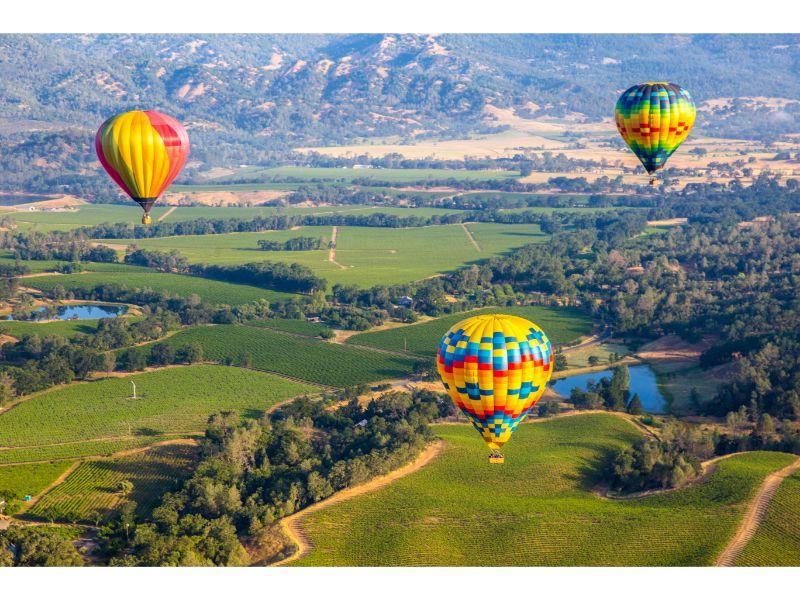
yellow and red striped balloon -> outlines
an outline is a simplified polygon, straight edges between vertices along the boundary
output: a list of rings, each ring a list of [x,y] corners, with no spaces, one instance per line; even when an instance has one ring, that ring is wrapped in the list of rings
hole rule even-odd
[[[535,324],[521,317],[501,314],[485,314],[468,318],[454,325],[440,340],[437,355],[438,371],[449,395],[478,431],[492,452],[489,462],[503,462],[499,451],[543,394],[552,373],[553,354],[551,344],[544,332]]]
[[[144,211],[142,223],[150,223],[150,210],[157,199],[177,176],[183,167],[189,154],[189,140],[185,128],[170,116],[152,110],[142,111],[136,110],[119,114],[105,121],[98,131],[95,140],[95,148],[100,162],[111,177]]]

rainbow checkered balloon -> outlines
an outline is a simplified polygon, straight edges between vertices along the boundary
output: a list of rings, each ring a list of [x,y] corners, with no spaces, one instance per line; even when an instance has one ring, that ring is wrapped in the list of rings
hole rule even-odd
[[[619,98],[616,105],[616,124],[620,134],[630,148],[642,163],[649,175],[663,167],[667,160],[687,137],[694,123],[696,112],[695,104],[688,91],[673,83],[659,82],[648,82],[630,87]]]
[[[485,314],[468,318],[454,325],[442,338],[439,344],[437,358],[439,374],[451,398],[473,424],[491,450],[498,451],[508,440],[542,395],[552,372],[552,347],[545,333],[535,324],[521,317],[501,314]]]

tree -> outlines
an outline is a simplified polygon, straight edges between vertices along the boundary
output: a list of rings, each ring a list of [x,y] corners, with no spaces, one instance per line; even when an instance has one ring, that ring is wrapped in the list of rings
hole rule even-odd
[[[0,407],[1,407],[11,402],[16,395],[13,379],[7,372],[0,372]]]
[[[127,497],[132,491],[134,487],[131,482],[127,480],[123,480],[118,483],[117,486],[118,491],[122,497]]]
[[[628,412],[632,415],[642,415],[644,412],[642,404],[638,395],[639,394],[635,392],[628,405]]]
[[[701,412],[702,408],[702,404],[700,394],[696,387],[693,386],[690,391],[689,400],[689,405],[692,410],[697,413]]]
[[[140,371],[145,369],[147,365],[147,361],[145,351],[140,347],[131,347],[122,351],[117,358],[117,365],[120,370],[125,371]]]
[[[203,360],[203,347],[197,342],[193,342],[181,346],[177,349],[175,358],[177,362],[188,364],[194,364]]]
[[[596,366],[600,363],[600,359],[598,356],[594,355],[590,355],[587,360],[589,366]]]
[[[116,355],[112,352],[107,352],[102,355],[101,364],[102,369],[108,377],[111,372],[115,369],[117,361]]]
[[[554,371],[561,371],[566,370],[568,366],[567,359],[563,352],[559,348],[554,354]]]
[[[163,366],[174,363],[176,353],[174,347],[167,342],[162,341],[155,344],[151,347],[149,361],[150,365]]]

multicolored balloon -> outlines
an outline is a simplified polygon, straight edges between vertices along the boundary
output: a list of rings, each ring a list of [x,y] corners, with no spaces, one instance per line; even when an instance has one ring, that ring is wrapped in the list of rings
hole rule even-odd
[[[100,162],[111,177],[145,211],[141,223],[146,224],[151,222],[149,213],[156,200],[173,181],[182,169],[189,154],[189,140],[185,128],[173,118],[153,110],[141,111],[124,112],[105,121],[96,134],[95,147]]]
[[[687,137],[695,121],[696,109],[695,104],[688,91],[673,83],[659,82],[648,82],[630,87],[619,98],[616,105],[616,124],[622,138],[642,163],[648,174],[652,175],[665,164],[667,160]]]
[[[468,318],[454,325],[442,338],[439,344],[437,356],[438,369],[445,388],[455,403],[469,419],[491,450],[490,462],[502,462],[503,458],[499,451],[543,394],[552,372],[553,354],[551,344],[544,332],[535,324],[521,317],[501,314],[485,314]]]

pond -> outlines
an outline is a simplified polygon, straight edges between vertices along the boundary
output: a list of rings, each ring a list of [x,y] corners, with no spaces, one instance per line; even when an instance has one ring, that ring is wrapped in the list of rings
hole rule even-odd
[[[111,318],[116,317],[124,313],[128,308],[124,306],[89,304],[77,304],[73,305],[65,305],[57,306],[55,313],[48,311],[47,307],[43,307],[32,311],[31,318],[21,319],[27,321],[37,321],[57,319],[62,320],[96,319],[101,318]],[[4,320],[16,320],[10,314],[1,318]]]
[[[648,365],[637,365],[629,368],[630,378],[630,395],[638,394],[645,412],[663,414],[666,409],[666,400],[660,391],[657,385],[656,375]],[[552,381],[550,387],[556,392],[565,398],[569,398],[571,390],[576,387],[586,391],[589,381],[597,382],[604,377],[611,378],[613,373],[610,369],[588,373],[580,374]]]

